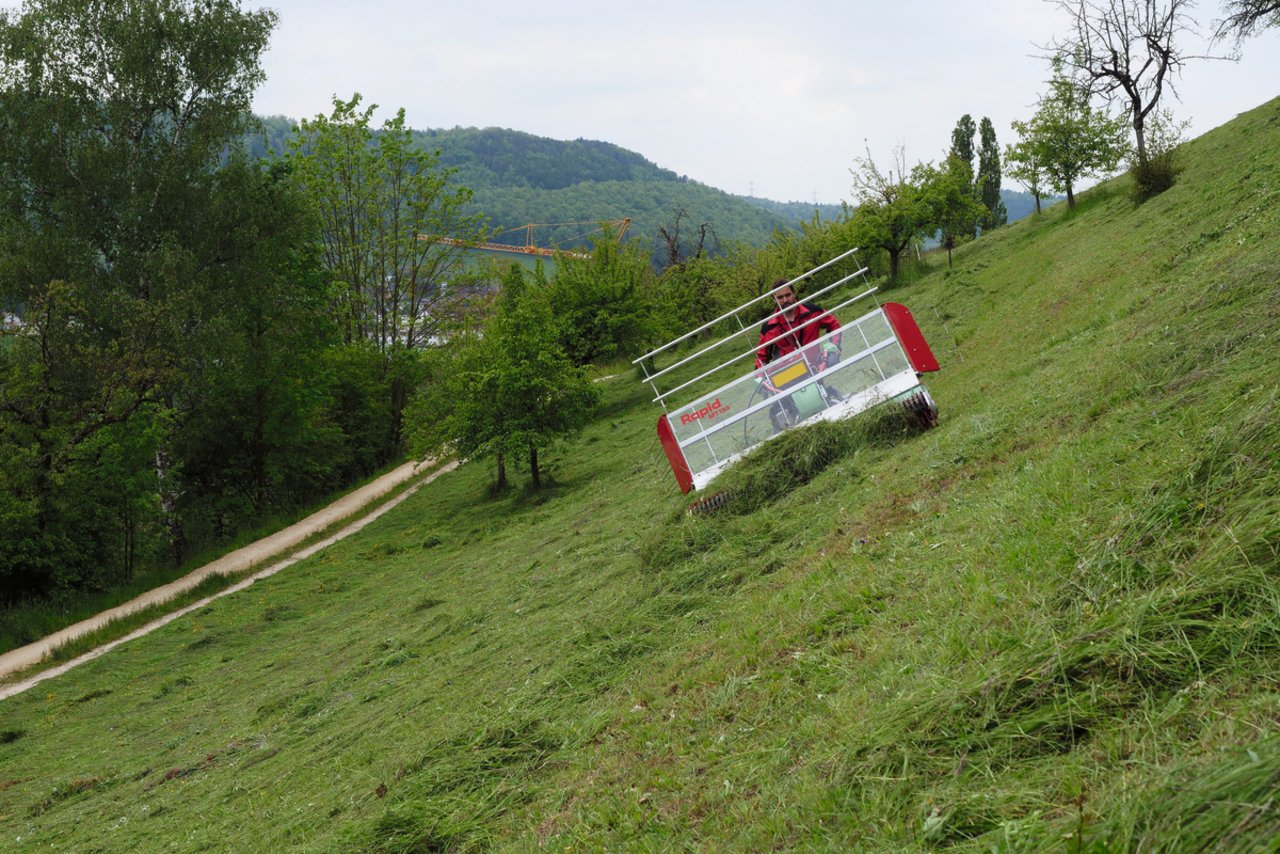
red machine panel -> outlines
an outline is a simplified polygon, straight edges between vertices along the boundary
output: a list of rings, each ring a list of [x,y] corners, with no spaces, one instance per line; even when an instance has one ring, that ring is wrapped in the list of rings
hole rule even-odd
[[[672,431],[668,420],[665,414],[658,418],[657,430],[662,445],[682,493],[686,494],[692,490],[693,486],[692,474],[677,440]]]
[[[906,354],[912,366],[917,373],[922,373],[938,371],[940,366],[909,310],[905,306],[895,303],[885,303],[882,308]]]

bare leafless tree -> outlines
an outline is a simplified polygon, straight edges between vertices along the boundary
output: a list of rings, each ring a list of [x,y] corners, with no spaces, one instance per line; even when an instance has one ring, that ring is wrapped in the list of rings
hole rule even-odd
[[[704,222],[699,224],[699,236],[692,257],[699,260],[708,250],[708,242],[710,241],[711,248],[710,251],[719,252],[720,242],[718,236],[711,222]]]
[[[682,220],[688,212],[683,208],[677,208],[674,213],[674,220],[670,225],[662,224],[658,226],[659,237],[663,240],[666,268],[682,266],[687,259],[700,259],[708,251],[719,251],[719,239],[711,222],[702,222],[698,227],[698,235],[696,243],[691,250],[681,242],[680,233]],[[709,240],[712,246],[707,246]]]
[[[666,267],[674,267],[679,265],[681,257],[680,248],[680,231],[681,221],[686,213],[685,209],[677,208],[674,213],[674,220],[670,227],[662,223],[658,227],[659,234],[664,243]]]
[[[1222,20],[1215,22],[1214,33],[1214,41],[1233,40],[1237,45],[1260,30],[1280,25],[1280,0],[1228,0],[1224,7],[1225,16]]]
[[[1049,0],[1072,17],[1072,32],[1044,47],[1052,56],[1058,56],[1091,91],[1113,101],[1121,101],[1127,109],[1134,132],[1138,164],[1144,168],[1148,162],[1147,139],[1147,118],[1157,107],[1166,89],[1177,97],[1175,82],[1187,60],[1213,57],[1185,53],[1178,41],[1183,35],[1199,33],[1197,23],[1190,14],[1194,0]]]

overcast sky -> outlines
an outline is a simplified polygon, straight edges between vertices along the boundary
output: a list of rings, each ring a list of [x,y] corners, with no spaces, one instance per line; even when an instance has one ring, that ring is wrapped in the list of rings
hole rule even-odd
[[[402,106],[412,128],[504,127],[558,139],[584,138],[615,143],[681,175],[735,194],[832,203],[850,198],[850,166],[866,145],[881,163],[901,144],[909,162],[938,159],[949,145],[950,133],[961,114],[992,118],[1001,146],[1013,139],[1010,120],[1029,117],[1049,71],[1035,45],[1065,31],[1062,13],[1042,0],[989,0],[967,4],[942,0],[737,2],[649,0],[621,3],[550,0],[242,0],[248,8],[273,7],[281,18],[264,61],[267,77],[254,102],[257,113],[301,118],[330,110],[332,96],[359,92],[386,117]],[[1179,83],[1182,103],[1171,102],[1196,135],[1280,94],[1280,28],[1246,42],[1243,62],[1192,62]],[[1205,23],[1220,15],[1219,0],[1202,0],[1197,11]]]
[[[598,2],[462,0],[278,0],[248,5],[275,8],[281,17],[265,62],[268,78],[254,102],[257,112],[298,118],[328,111],[332,96],[359,93],[383,107],[381,118],[404,106],[411,127],[501,126],[558,139],[586,138],[616,143],[682,175],[727,191],[777,199],[836,203],[850,197],[850,166],[866,144],[879,162],[902,144],[909,162],[939,159],[961,114],[992,118],[1001,146],[1013,139],[1010,120],[1029,117],[1049,69],[1034,46],[1065,30],[1063,16],[1051,4],[1034,0],[850,2]],[[1183,102],[1174,106],[1198,134],[1280,94],[1280,29],[1246,43],[1243,62],[1191,62],[1178,86]],[[1203,0],[1198,11],[1206,22],[1220,14],[1217,0]]]

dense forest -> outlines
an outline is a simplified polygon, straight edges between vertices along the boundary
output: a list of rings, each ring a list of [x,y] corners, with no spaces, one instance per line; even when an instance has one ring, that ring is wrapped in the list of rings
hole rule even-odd
[[[783,217],[793,222],[810,221],[816,212],[823,220],[833,221],[845,214],[844,205],[795,201],[781,202],[754,196],[740,196],[743,200]]]

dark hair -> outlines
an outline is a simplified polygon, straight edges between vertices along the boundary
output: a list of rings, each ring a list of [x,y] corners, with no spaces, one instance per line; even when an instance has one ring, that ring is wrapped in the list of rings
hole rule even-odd
[[[798,293],[794,285],[789,283],[789,280],[785,278],[779,278],[772,284],[771,291],[779,289],[782,285],[788,285],[793,293],[794,294]]]

